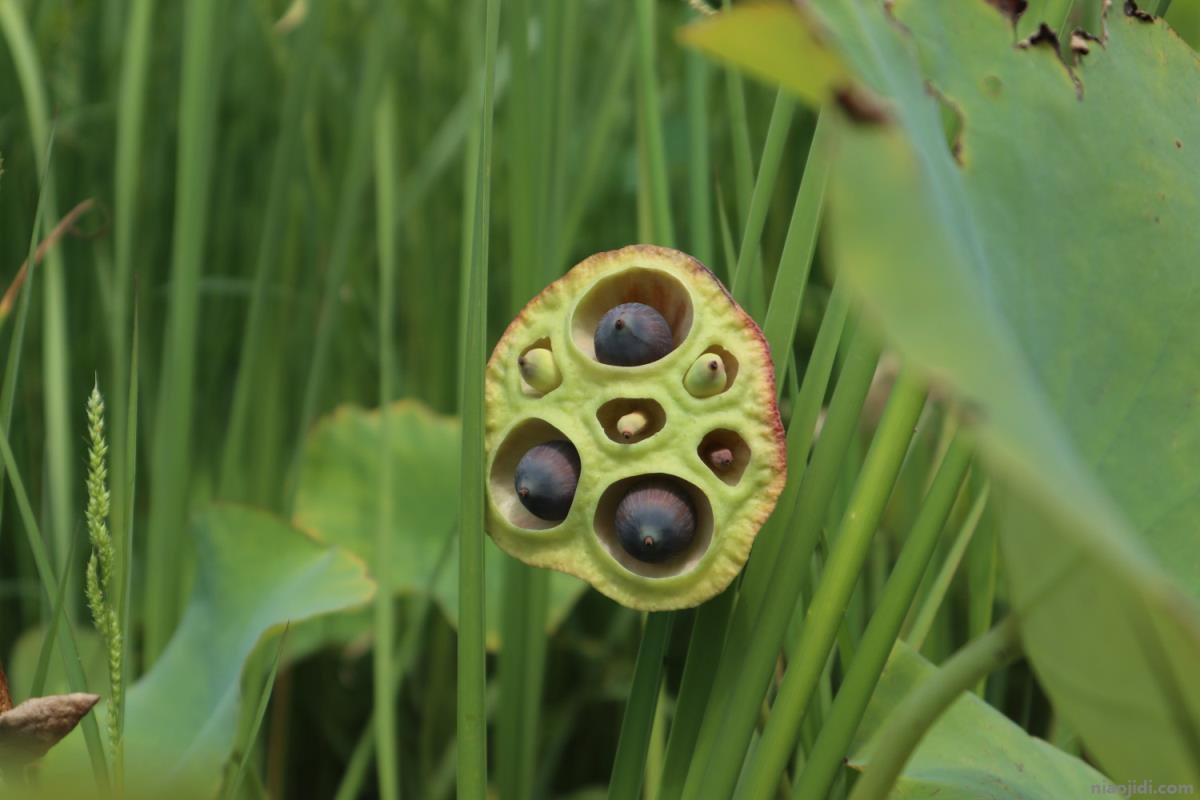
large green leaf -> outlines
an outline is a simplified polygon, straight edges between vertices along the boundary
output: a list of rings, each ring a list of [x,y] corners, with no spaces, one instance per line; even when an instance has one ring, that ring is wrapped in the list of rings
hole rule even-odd
[[[1097,793],[1093,787],[1107,788],[1108,780],[1089,765],[1030,735],[974,694],[966,693],[954,702],[920,742],[896,784],[891,797],[895,800],[1059,800],[1066,798],[1085,798]],[[904,697],[937,669],[904,643],[899,643],[891,655],[862,720],[848,765],[859,772],[870,767],[872,753],[871,736],[881,728]]]
[[[269,514],[241,507],[214,507],[194,524],[197,563],[194,589],[179,626],[159,660],[128,694],[125,759],[131,796],[162,797],[169,791],[177,798],[211,796],[220,779],[222,763],[229,755],[237,719],[243,665],[265,634],[288,623],[361,605],[370,599],[374,589],[360,560],[341,550],[324,545]],[[46,779],[72,781],[86,762],[75,732],[47,758]]]
[[[1069,72],[1051,46],[1014,47],[1011,23],[982,0],[898,0],[894,2],[818,2],[829,36],[861,83],[881,99],[887,116],[846,114],[830,189],[828,249],[836,268],[897,349],[970,409],[984,459],[998,482],[1005,562],[1011,597],[1033,665],[1061,713],[1078,729],[1089,750],[1117,781],[1200,782],[1200,551],[1200,337],[1200,274],[1191,264],[1200,248],[1200,105],[1200,67],[1195,54],[1162,24],[1111,11],[1104,44],[1092,43],[1082,65]],[[716,21],[693,38],[742,65],[759,61],[753,49],[723,50]],[[958,163],[947,146],[941,101],[959,117]],[[807,40],[798,39],[792,62],[803,65]]]
[[[222,506],[203,516],[196,525],[197,569],[195,588],[179,627],[156,665],[133,689],[128,698],[127,763],[155,779],[197,776],[214,780],[228,751],[236,720],[242,666],[265,632],[285,624],[359,605],[370,599],[375,585],[366,577],[363,563],[343,551],[320,544],[275,517],[249,509]]]
[[[387,431],[392,444],[392,505],[395,524],[392,571],[397,592],[413,594],[425,591],[450,536],[452,548],[434,586],[435,598],[453,624],[458,615],[456,522],[459,508],[459,424],[455,418],[440,416],[414,401],[401,401],[391,406]],[[373,561],[379,516],[381,413],[345,406],[317,424],[305,445],[296,501],[295,522],[318,537],[361,555],[369,566]],[[498,648],[503,555],[489,539],[486,545],[487,636],[489,648]],[[558,626],[586,585],[571,577],[556,572],[551,579],[549,628]]]

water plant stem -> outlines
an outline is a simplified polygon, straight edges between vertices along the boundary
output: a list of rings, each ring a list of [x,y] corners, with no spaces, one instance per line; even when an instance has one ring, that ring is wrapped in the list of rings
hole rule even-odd
[[[855,658],[851,662],[828,714],[796,783],[795,800],[819,800],[827,796],[897,637],[906,612],[909,608],[952,509],[969,464],[971,448],[963,438],[955,438],[926,496],[877,607],[860,641]]]
[[[789,93],[781,89],[777,93],[743,229],[736,266],[734,270],[731,291],[735,298],[745,306],[750,298],[752,264],[758,261],[760,242],[771,198],[775,185],[796,106],[795,101]]]
[[[396,800],[399,796],[399,778],[397,762],[397,730],[395,706],[392,700],[395,602],[392,573],[392,541],[394,530],[392,443],[389,420],[394,392],[393,359],[396,241],[393,211],[395,202],[397,129],[395,87],[389,83],[381,95],[375,121],[376,204],[378,213],[377,242],[379,257],[379,340],[380,362],[379,385],[380,409],[380,497],[374,568],[378,586],[375,604],[374,685],[373,692],[377,755],[376,761],[380,795],[383,800]]]
[[[484,368],[487,346],[487,297],[493,118],[500,7],[500,0],[486,0],[484,36],[484,82],[481,96],[479,154],[476,166],[472,245],[463,324],[465,341],[461,385],[463,430],[462,449],[462,521],[460,535],[459,580],[458,698],[457,717],[458,753],[458,796],[464,800],[483,800],[487,790],[486,730],[487,725],[484,590],[484,502],[485,466],[483,411]]]
[[[658,86],[655,71],[655,49],[654,0],[636,0],[636,32],[638,41],[637,64],[637,84],[640,109],[639,119],[644,133],[645,148],[655,240],[658,244],[672,246],[676,240],[671,216],[665,153],[659,104]]]
[[[614,765],[608,788],[608,800],[622,800],[639,796],[643,781],[646,758],[663,671],[663,661],[674,618],[673,612],[648,613],[637,657],[633,682],[621,728]]]
[[[737,603],[712,694],[714,701],[707,709],[683,796],[689,800],[709,795],[711,769],[726,775],[739,771],[758,719],[758,709],[773,677],[776,661],[815,550],[827,507],[840,475],[840,467],[857,427],[861,409],[872,380],[879,351],[871,332],[858,324],[850,336],[841,376],[829,405],[824,426],[792,508],[777,508],[776,514],[789,514],[788,535],[768,573],[764,567],[756,580],[770,574],[762,588],[755,591],[761,599],[756,603]]]
[[[776,363],[776,382],[782,392],[792,361],[789,356],[799,319],[816,246],[832,158],[831,154],[836,124],[836,116],[822,113],[818,118],[794,206],[763,324],[763,331]]]
[[[68,364],[67,303],[63,261],[60,248],[52,247],[47,251],[43,271],[43,393],[46,434],[45,453],[51,550],[60,558],[68,551],[74,512],[73,449]],[[45,84],[34,40],[20,6],[12,0],[0,0],[0,29],[8,46],[22,93],[38,171],[43,177],[39,204],[44,204],[44,220],[58,219],[55,185],[49,169],[50,144],[52,135]],[[68,598],[78,598],[77,590],[68,586]],[[74,602],[68,602],[67,615],[73,617]]]
[[[166,645],[179,615],[187,550],[183,547],[191,469],[193,407],[195,402],[195,367],[199,312],[199,284],[206,241],[218,88],[216,57],[216,20],[221,16],[223,2],[213,1],[186,6],[179,111],[180,138],[176,164],[177,182],[170,289],[151,458],[155,477],[150,490],[150,520],[147,532],[146,583],[144,615],[143,666],[152,665]]]
[[[922,379],[907,369],[899,375],[862,468],[816,590],[808,609],[793,660],[789,663],[766,726],[745,777],[743,797],[765,797],[778,782],[793,749],[803,717],[827,661],[878,524],[897,477],[926,396]],[[707,781],[708,797],[731,797],[741,770],[710,769]]]
[[[989,486],[985,484],[983,488],[975,498],[967,515],[954,538],[950,551],[947,555],[919,609],[910,628],[903,638],[915,649],[920,651],[932,627],[937,614],[985,509],[989,494]]]

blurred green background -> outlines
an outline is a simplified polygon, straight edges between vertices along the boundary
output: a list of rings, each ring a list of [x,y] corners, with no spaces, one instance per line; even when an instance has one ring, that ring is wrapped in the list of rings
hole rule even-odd
[[[114,476],[129,475],[128,382],[137,361],[136,492],[114,482],[114,528],[132,519],[135,545],[132,649],[135,674],[155,662],[175,626],[196,574],[189,520],[212,500],[240,502],[292,518],[304,439],[313,424],[340,404],[379,405],[379,232],[396,236],[394,396],[418,399],[446,415],[457,411],[461,294],[483,57],[483,4],[478,0],[184,0],[0,0],[0,157],[0,290],[10,286],[27,254],[40,194],[47,218],[39,240],[72,209],[90,200],[34,275],[28,320],[19,328],[15,307],[0,324],[0,348],[12,391],[0,411],[54,562],[61,566],[82,531],[85,399],[95,380],[108,397]],[[653,238],[644,130],[637,111],[636,28],[632,4],[602,0],[507,0],[503,5],[497,78],[489,276],[489,346],[524,302],[589,253]],[[679,47],[673,32],[698,13],[684,1],[656,3],[655,69],[677,245],[702,259],[728,282],[776,92],[733,76]],[[606,782],[636,653],[637,617],[588,592],[549,644],[537,786],[563,793]],[[362,636],[329,634],[339,649],[320,649],[283,668],[257,754],[262,784],[277,795],[332,796],[372,707],[370,661]],[[453,786],[454,632],[444,616],[434,614],[400,699],[402,780],[421,797],[447,796]],[[7,657],[50,617],[6,481],[0,492],[0,656]],[[763,278],[747,304],[754,312],[774,274],[815,121],[809,110],[795,110],[762,239]],[[818,263],[795,345],[801,362],[812,342],[828,292]],[[1200,35],[1200,7],[1177,1],[1167,19],[1194,45]],[[80,546],[67,612],[84,627]],[[379,185],[394,188],[393,214],[380,217]],[[391,98],[395,125],[381,135],[381,99]],[[671,656],[677,669],[685,638],[678,635]]]

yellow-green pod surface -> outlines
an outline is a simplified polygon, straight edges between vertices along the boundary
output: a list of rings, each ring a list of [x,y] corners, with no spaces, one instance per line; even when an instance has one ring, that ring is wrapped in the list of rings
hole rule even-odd
[[[761,331],[706,267],[686,254],[666,248],[637,245],[589,257],[534,298],[508,327],[491,356],[486,375],[486,441],[488,456],[488,532],[502,549],[527,563],[576,575],[620,603],[643,611],[693,607],[722,591],[742,569],[758,531],[771,513],[786,478],[785,442],[776,404],[773,364]],[[650,476],[668,476],[688,492],[696,513],[696,533],[686,549],[657,564],[641,561],[624,550],[614,530],[615,508],[630,485]],[[566,519],[556,522],[537,518],[522,505],[514,486],[515,466],[532,446],[557,439],[568,439],[578,450],[581,476]],[[597,362],[593,339],[598,321],[613,307],[630,301],[655,308],[671,326],[675,349],[652,363],[628,367]],[[728,383],[722,392],[702,398],[692,396],[683,383],[689,369],[703,353],[715,353],[723,360]],[[517,361],[533,347],[549,349],[561,374],[561,383],[544,394],[524,381]],[[637,410],[649,421],[636,437],[626,438],[618,431],[618,420]],[[734,453],[734,463],[717,473],[708,454],[723,447]]]

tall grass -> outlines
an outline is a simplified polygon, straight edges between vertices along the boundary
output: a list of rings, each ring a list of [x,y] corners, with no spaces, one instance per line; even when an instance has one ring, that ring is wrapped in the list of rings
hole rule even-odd
[[[483,377],[487,346],[487,296],[489,260],[493,122],[500,7],[500,0],[486,0],[484,35],[484,77],[479,114],[478,155],[473,164],[476,172],[470,217],[473,221],[465,282],[464,316],[460,323],[464,341],[461,386],[462,445],[459,592],[460,617],[458,651],[457,729],[458,743],[458,797],[483,799],[487,792],[487,737],[484,584],[485,580],[484,547],[484,394]]]
[[[199,285],[206,248],[216,122],[215,107],[218,99],[220,62],[216,27],[223,3],[189,4],[184,20],[183,61],[180,90],[179,131],[170,287],[151,456],[154,479],[150,486],[150,515],[147,533],[146,595],[143,661],[151,665],[165,647],[180,612],[187,563],[185,529],[190,479],[199,321]]]
[[[0,403],[0,657],[25,690],[30,670],[19,671],[41,628],[55,634],[41,650],[47,692],[83,686],[82,571],[80,388],[96,378],[108,389],[118,618],[126,634],[123,685],[132,686],[168,645],[194,576],[189,519],[216,497],[292,515],[298,454],[315,422],[345,402],[374,406],[409,396],[462,419],[460,523],[436,538],[440,564],[413,595],[397,595],[391,557],[408,551],[388,489],[408,476],[392,459],[385,415],[379,473],[362,476],[385,498],[372,531],[378,557],[368,567],[380,590],[367,621],[315,651],[299,626],[279,660],[270,645],[252,659],[227,791],[265,788],[276,796],[539,798],[602,793],[621,798],[765,797],[785,786],[800,797],[846,796],[844,756],[892,643],[899,637],[939,658],[991,628],[1003,605],[983,479],[968,472],[969,442],[953,437],[953,419],[936,403],[918,418],[926,387],[906,375],[892,391],[876,375],[881,345],[847,293],[821,266],[821,217],[839,121],[832,110],[814,117],[781,95],[678,49],[672,31],[696,13],[681,2],[576,3],[536,0],[196,3],[62,4],[0,0],[7,71],[0,70],[4,171],[0,181],[0,283],[7,285],[29,248],[58,222],[57,203],[95,198],[96,210],[72,222],[29,279],[0,332],[6,357]],[[685,248],[707,262],[762,325],[774,358],[790,463],[788,483],[738,582],[695,611],[641,616],[589,592],[559,621],[550,575],[503,556],[486,572],[482,367],[501,330],[529,299],[583,256],[641,239]],[[1007,671],[987,685],[986,697],[1029,695],[1043,709],[1027,672]],[[457,573],[457,627],[430,592]],[[106,763],[94,719],[82,729],[100,780]],[[68,665],[64,686],[47,666],[54,650]],[[952,684],[980,687],[978,670],[963,671]],[[45,160],[51,128],[57,130],[53,177]]]

